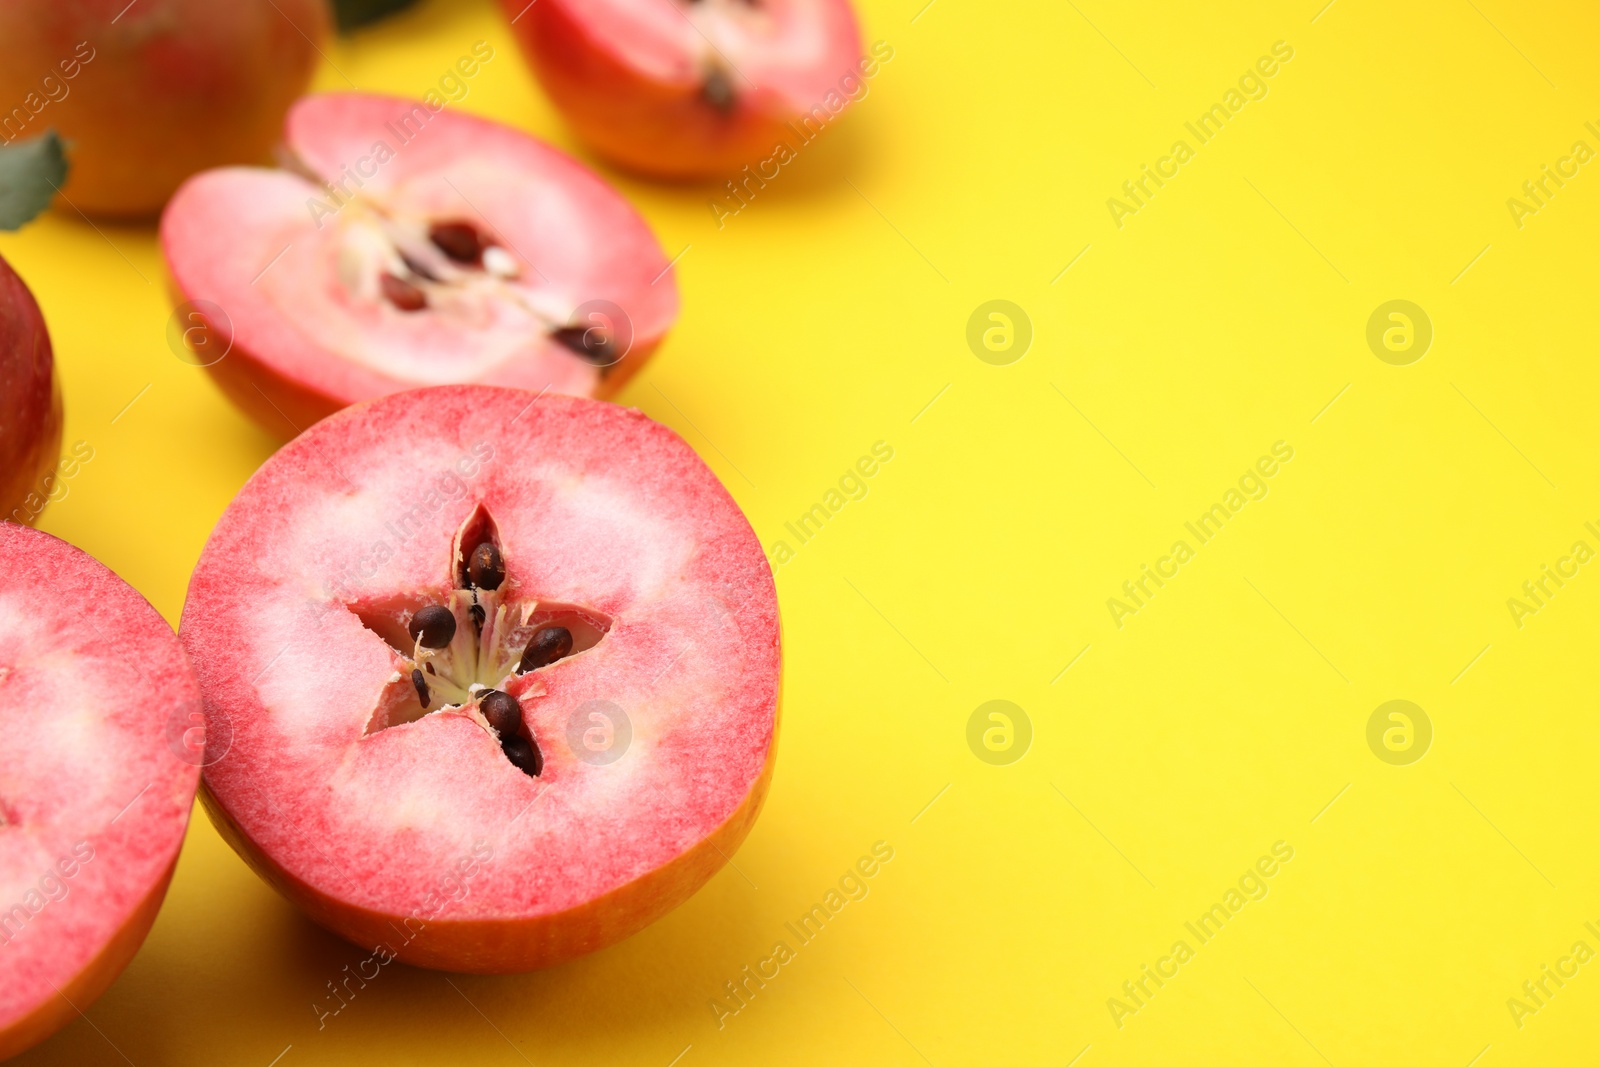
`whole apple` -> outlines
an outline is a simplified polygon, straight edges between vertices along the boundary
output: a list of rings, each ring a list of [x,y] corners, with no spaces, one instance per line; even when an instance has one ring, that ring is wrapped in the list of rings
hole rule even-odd
[[[4,510],[0,517],[31,526],[43,508],[50,491],[49,478],[60,454],[63,421],[62,400],[55,376],[51,342],[40,309],[21,278],[0,257],[0,505]]]
[[[55,129],[70,142],[72,169],[63,195],[76,207],[90,214],[136,218],[156,213],[186,176],[212,166],[265,161],[278,136],[286,108],[308,85],[329,27],[324,0],[47,0],[8,0],[0,5],[0,141],[8,142]]]

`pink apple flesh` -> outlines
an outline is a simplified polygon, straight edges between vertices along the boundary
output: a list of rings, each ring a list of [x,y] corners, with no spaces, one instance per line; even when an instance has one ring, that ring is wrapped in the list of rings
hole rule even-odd
[[[6,641],[0,657],[0,719],[7,741],[0,749],[0,1058],[35,1044],[72,1019],[114,980],[143,941],[164,895],[189,820],[204,750],[199,689],[172,629],[139,594],[82,551],[43,533],[5,522],[0,529],[0,625]]]

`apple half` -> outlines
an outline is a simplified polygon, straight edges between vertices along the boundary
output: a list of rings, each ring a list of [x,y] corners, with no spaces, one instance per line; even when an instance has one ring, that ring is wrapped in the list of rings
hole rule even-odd
[[[547,93],[581,137],[603,155],[628,168],[665,178],[737,178],[741,168],[772,156],[777,144],[811,139],[862,86],[862,74],[876,65],[863,60],[859,27],[849,0],[538,0],[500,0],[512,30]]]
[[[5,521],[0,526],[0,720],[7,740],[0,748],[0,1058],[9,1057],[39,1042],[73,1019],[112,983],[140,947],[164,898],[192,810],[204,749],[199,686],[169,625],[136,591],[87,554],[49,535]]]
[[[320,924],[380,956],[457,972],[517,972],[559,963],[631,935],[687,898],[727,862],[754,823],[772,772],[779,694],[779,621],[771,571],[752,529],[719,480],[677,435],[637,411],[587,399],[467,384],[403,392],[342,410],[285,446],[251,478],[219,520],[192,578],[180,632],[202,682],[209,736],[230,741],[209,751],[202,797],[222,833],[261,875]]]
[[[196,362],[207,366],[226,395],[270,432],[286,438],[343,406],[412,387],[470,382],[609,397],[644,363],[677,317],[678,297],[672,266],[642,217],[621,195],[577,161],[509,126],[413,100],[340,92],[305,97],[286,118],[286,169],[232,167],[203,172],[180,187],[161,218],[161,241],[178,301],[178,323]]]

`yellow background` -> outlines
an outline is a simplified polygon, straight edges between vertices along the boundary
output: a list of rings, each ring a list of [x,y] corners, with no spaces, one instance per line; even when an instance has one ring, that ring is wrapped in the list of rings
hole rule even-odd
[[[1519,229],[1505,203],[1600,122],[1593,7],[1480,0],[1214,5],[877,0],[861,4],[866,37],[895,48],[864,101],[719,230],[704,188],[662,186],[610,173],[679,260],[684,314],[667,344],[622,399],[679,430],[723,478],[769,546],[879,440],[895,458],[777,574],[786,628],[786,714],[771,801],[732,867],[676,912],[627,943],[558,970],[511,978],[452,977],[393,966],[320,1031],[312,1005],[364,952],[310,926],[244,867],[198,811],[167,905],[142,953],[103,1000],[23,1062],[167,1064],[541,1063],[1025,1063],[1544,1064],[1592,1062],[1600,1029],[1600,963],[1590,963],[1519,1029],[1506,1002],[1600,923],[1600,869],[1594,834],[1600,564],[1591,564],[1518,629],[1506,601],[1600,523],[1594,275],[1600,163],[1590,163]],[[161,262],[152,229],[87,225],[68,211],[0,241],[45,307],[67,395],[67,435],[96,453],[41,524],[112,565],[176,623],[188,574],[218,513],[274,445],[167,349]],[[332,46],[317,86],[421,94],[479,38],[497,49],[459,106],[522,126],[588,158],[538,92],[490,2],[434,3]],[[1105,604],[1280,439],[1296,456],[1138,615],[1116,627]],[[747,1007],[719,1028],[709,1003],[880,839],[896,857]],[[1158,156],[1280,39],[1295,58],[1144,207],[1117,228],[1105,202]],[[1009,367],[980,362],[964,340],[970,314],[992,298],[1016,302],[1033,322],[1032,350]],[[1389,699],[1415,701],[1434,725],[1432,749],[1409,767],[1383,763],[1366,744],[1367,718]],[[1367,348],[1367,317],[1392,298],[1425,308],[1436,337],[1419,363],[1391,367]],[[1020,762],[988,766],[966,744],[968,716],[991,698],[1025,708],[1035,736]],[[1209,945],[1184,930],[1279,840],[1295,855]],[[1119,1029],[1106,1002],[1183,937],[1197,956]]]

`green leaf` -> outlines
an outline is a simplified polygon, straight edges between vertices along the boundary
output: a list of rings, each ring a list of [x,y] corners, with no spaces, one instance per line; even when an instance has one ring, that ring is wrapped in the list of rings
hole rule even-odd
[[[64,184],[68,171],[68,164],[62,140],[52,128],[39,137],[0,146],[0,230],[16,231],[48,207],[60,186]]]
[[[340,31],[348,32],[396,13],[414,4],[417,0],[331,0],[336,24]]]

